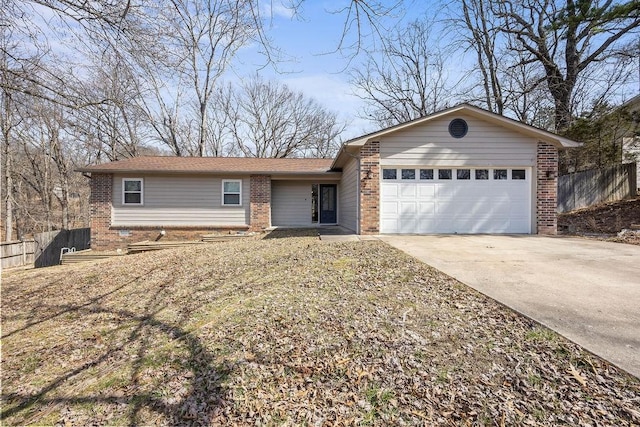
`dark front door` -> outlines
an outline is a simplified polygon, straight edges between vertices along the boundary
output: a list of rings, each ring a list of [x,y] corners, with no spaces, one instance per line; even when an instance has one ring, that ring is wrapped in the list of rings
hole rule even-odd
[[[337,223],[337,193],[335,184],[320,184],[319,188],[320,190],[320,198],[319,202],[320,208],[320,224],[333,224]]]

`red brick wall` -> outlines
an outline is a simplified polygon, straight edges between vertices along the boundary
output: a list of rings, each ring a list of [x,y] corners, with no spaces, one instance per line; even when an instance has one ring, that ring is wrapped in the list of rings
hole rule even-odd
[[[379,142],[374,142],[367,142],[362,148],[360,153],[361,159],[360,163],[361,167],[360,174],[360,234],[379,234],[379,221],[380,215],[379,211],[380,193],[380,165]]]
[[[206,227],[190,227],[186,226],[180,227],[147,226],[143,227],[128,227],[124,226],[120,227],[116,226],[110,228],[107,234],[108,238],[103,240],[103,245],[94,249],[92,241],[92,249],[99,250],[110,250],[120,248],[124,249],[128,244],[147,240],[152,241],[192,241],[201,240],[202,235],[211,234],[223,234],[234,233],[238,231],[246,231],[248,226]],[[126,231],[128,235],[124,236],[119,235],[121,231]],[[165,230],[165,235],[161,236],[160,231]]]
[[[112,196],[113,174],[102,174],[94,173],[91,177],[90,185],[91,191],[90,197],[91,229],[91,248],[95,250],[102,250],[111,247],[112,233],[109,229],[111,223],[112,203]]]
[[[557,185],[558,163],[558,151],[554,146],[539,141],[537,148],[537,157],[536,161],[537,171],[536,210],[536,214],[537,234],[553,235],[557,234]]]
[[[271,211],[270,207],[271,199],[271,177],[268,175],[250,175],[250,230],[255,231],[260,231],[271,226]]]

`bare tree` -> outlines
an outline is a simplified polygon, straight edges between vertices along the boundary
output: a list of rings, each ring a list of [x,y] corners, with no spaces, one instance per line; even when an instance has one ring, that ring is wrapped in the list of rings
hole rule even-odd
[[[337,139],[344,129],[334,113],[330,112],[312,99],[307,98],[301,93],[290,90],[287,86],[272,82],[265,82],[257,77],[242,85],[240,89],[228,93],[232,98],[229,104],[227,124],[234,144],[241,153],[248,157],[266,157],[281,158],[285,157],[326,156],[334,153],[339,145]]]
[[[365,112],[368,118],[384,125],[389,126],[427,115],[445,106],[450,99],[450,90],[452,85],[448,82],[445,70],[445,62],[442,52],[438,50],[430,35],[430,22],[417,20],[411,23],[406,27],[385,38],[383,52],[368,55],[366,63],[352,73],[352,81],[357,89],[357,94],[370,105]]]
[[[252,7],[246,7],[246,3],[233,0],[171,0],[171,7],[166,19],[171,25],[168,36],[176,43],[172,47],[185,57],[177,69],[184,73],[184,80],[188,81],[194,94],[195,113],[195,145],[191,154],[203,156],[207,142],[207,115],[209,111],[209,105],[216,82],[224,71],[238,49],[254,37],[258,32],[254,19],[252,2],[247,3]]]
[[[140,154],[150,142],[149,132],[144,113],[139,107],[139,100],[143,95],[139,90],[138,74],[115,52],[106,53],[87,69],[85,80],[80,82],[77,90],[86,101],[82,108],[68,109],[67,120],[78,142],[83,144],[86,150],[91,153],[92,161],[108,160],[113,161],[136,156]],[[92,104],[92,101],[99,98],[102,102]]]
[[[544,70],[544,77],[548,90],[554,101],[555,130],[564,132],[570,124],[574,113],[572,106],[572,97],[580,77],[589,72],[594,64],[600,64],[604,61],[629,49],[628,36],[638,32],[640,25],[640,3],[636,0],[621,3],[610,0],[567,0],[563,2],[552,0],[515,2],[491,0],[493,13],[502,21],[501,30],[516,40],[509,47],[524,54],[521,64],[537,62]]]
[[[476,67],[481,76],[482,95],[479,100],[488,110],[503,115],[505,108],[505,102],[502,89],[500,47],[502,40],[501,33],[495,17],[491,12],[491,5],[485,0],[460,0],[459,3],[452,3],[454,14],[453,18],[447,21],[448,24],[461,29],[459,42],[465,51],[472,50],[476,59]],[[475,101],[467,96],[463,97],[470,101]]]
[[[12,129],[15,125],[15,112],[13,104],[12,93],[3,85],[0,94],[0,131],[2,139],[1,143],[2,149],[1,153],[2,161],[2,201],[2,206],[4,213],[2,220],[4,232],[0,237],[2,241],[9,241],[13,240],[13,235],[14,223],[13,218],[14,206],[13,161],[12,163],[13,153]],[[4,81],[9,78],[6,72],[0,72],[0,78]],[[0,58],[3,62],[7,60],[5,54]]]

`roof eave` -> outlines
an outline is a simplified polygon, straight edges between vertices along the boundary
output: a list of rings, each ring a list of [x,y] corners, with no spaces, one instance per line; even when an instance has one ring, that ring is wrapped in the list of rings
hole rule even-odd
[[[361,146],[348,145],[345,142],[341,147],[338,153],[335,157],[329,169],[339,169],[343,167],[346,162],[345,158],[352,157],[357,157],[357,153]]]
[[[472,116],[480,118],[503,126],[531,136],[545,142],[551,143],[558,148],[568,148],[579,147],[583,145],[581,142],[574,141],[549,132],[482,109],[468,104],[460,104],[460,105],[440,111],[430,115],[408,122],[404,123],[356,138],[346,142],[345,146],[361,147],[367,143],[389,134],[434,120],[441,117],[459,112],[464,112]]]
[[[155,170],[133,169],[108,169],[90,168],[82,168],[74,169],[78,172],[87,173],[129,174],[151,174],[174,175],[246,175],[288,175],[295,176],[316,175],[320,176],[327,175],[340,175],[342,171],[335,171],[331,170],[323,171],[276,171],[272,170],[260,171],[218,171],[214,170],[210,171],[179,170],[167,170],[161,169]]]

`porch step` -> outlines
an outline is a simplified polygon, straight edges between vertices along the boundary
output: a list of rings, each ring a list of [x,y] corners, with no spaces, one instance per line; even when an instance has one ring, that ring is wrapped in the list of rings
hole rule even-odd
[[[106,252],[94,252],[90,249],[88,250],[64,253],[61,257],[61,261],[59,262],[63,265],[66,265],[85,262],[100,260],[124,255],[124,253]]]
[[[245,233],[243,234],[216,234],[202,235],[201,238],[203,242],[217,242],[234,241],[241,240],[241,239],[255,236],[255,233]]]
[[[129,254],[155,250],[170,249],[175,248],[190,247],[205,244],[205,242],[201,241],[142,241],[144,242],[132,243],[127,246],[127,250]]]

